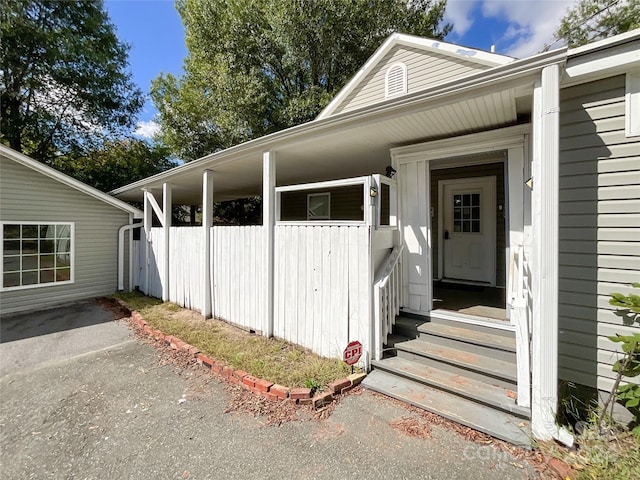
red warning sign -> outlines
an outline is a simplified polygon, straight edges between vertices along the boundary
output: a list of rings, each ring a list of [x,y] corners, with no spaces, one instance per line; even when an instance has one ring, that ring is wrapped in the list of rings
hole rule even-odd
[[[361,357],[362,353],[362,344],[358,341],[353,341],[348,344],[343,353],[343,360],[346,364],[351,365],[356,364]]]

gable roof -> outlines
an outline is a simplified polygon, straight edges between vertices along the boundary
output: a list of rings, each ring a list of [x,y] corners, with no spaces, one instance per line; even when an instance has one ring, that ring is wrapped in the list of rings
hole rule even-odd
[[[393,49],[398,46],[402,46],[421,50],[427,53],[431,52],[455,58],[477,63],[484,66],[495,67],[513,62],[515,58],[466,47],[432,39],[399,33],[394,33],[380,46],[361,68],[315,119],[322,119],[331,115],[339,108],[342,103],[377,66],[384,57]]]
[[[114,207],[134,215],[134,218],[143,218],[143,212],[127,203],[109,195],[95,188],[81,182],[46,165],[10,148],[0,144],[0,155],[46,176]]]

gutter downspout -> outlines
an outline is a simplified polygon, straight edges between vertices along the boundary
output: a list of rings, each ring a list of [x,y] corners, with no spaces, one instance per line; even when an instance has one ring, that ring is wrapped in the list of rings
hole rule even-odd
[[[124,291],[124,236],[125,232],[136,228],[140,228],[144,225],[140,223],[134,223],[121,226],[118,232],[118,291]],[[130,263],[129,261],[130,269],[130,281],[132,281],[131,268],[131,258],[132,254],[131,241],[130,243]]]
[[[559,212],[559,115],[560,67],[556,64],[543,68],[541,78],[534,91],[534,197],[535,207],[532,221],[535,233],[535,270],[532,341],[532,432],[535,437],[542,440],[554,439],[570,447],[574,444],[574,437],[570,432],[556,423],[558,400],[558,312]]]

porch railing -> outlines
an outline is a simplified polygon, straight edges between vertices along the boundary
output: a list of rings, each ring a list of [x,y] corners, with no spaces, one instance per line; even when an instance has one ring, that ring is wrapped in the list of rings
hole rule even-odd
[[[528,281],[527,262],[525,258],[525,251],[522,244],[512,248],[510,262],[510,277],[508,296],[511,307],[511,324],[515,326],[516,340],[517,387],[518,385],[517,400],[518,405],[525,407],[530,407],[530,346],[529,342],[530,334],[530,328],[527,310],[527,299]]]
[[[373,293],[374,301],[374,317],[375,333],[374,346],[375,344],[374,358],[379,361],[382,357],[382,345],[387,342],[387,338],[393,327],[396,317],[399,313],[402,295],[402,252],[405,246],[401,245],[395,247],[382,265],[374,281]]]

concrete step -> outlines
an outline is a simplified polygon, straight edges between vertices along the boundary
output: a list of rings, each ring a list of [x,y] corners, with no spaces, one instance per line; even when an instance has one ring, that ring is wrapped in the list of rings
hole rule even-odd
[[[517,371],[515,362],[505,361],[482,354],[439,344],[421,339],[416,339],[396,344],[397,355],[408,360],[416,361],[432,367],[440,368],[454,373],[458,373],[476,379],[485,381],[490,384],[512,389],[517,380]]]
[[[497,438],[517,445],[530,446],[531,442],[530,427],[529,421],[495,409],[426,385],[415,382],[404,377],[376,369],[370,373],[363,382],[364,387],[411,404]]]
[[[497,334],[489,331],[480,331],[473,329],[467,328],[465,324],[451,325],[435,321],[419,325],[420,339],[423,340],[454,348],[458,348],[467,352],[476,353],[501,360],[507,362],[515,363],[516,359],[516,345],[514,332],[508,332],[512,335]]]
[[[402,376],[411,380],[431,386],[465,398],[515,415],[526,419],[530,418],[530,409],[518,406],[514,398],[508,395],[516,396],[514,390],[496,386],[483,381],[420,363],[397,357],[394,357],[372,362],[375,369]]]

